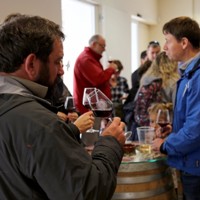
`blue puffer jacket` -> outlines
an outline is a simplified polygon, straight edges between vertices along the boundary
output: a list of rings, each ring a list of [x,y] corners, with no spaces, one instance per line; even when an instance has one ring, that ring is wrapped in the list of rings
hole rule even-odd
[[[194,175],[200,176],[200,55],[190,62],[178,83],[177,84],[177,88],[176,101],[174,111],[173,127],[173,131],[166,140],[163,145],[163,150],[167,151],[168,157],[168,164],[173,167]]]

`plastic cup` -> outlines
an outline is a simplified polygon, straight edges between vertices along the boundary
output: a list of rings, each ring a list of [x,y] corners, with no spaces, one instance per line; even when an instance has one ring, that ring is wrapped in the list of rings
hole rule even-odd
[[[138,138],[141,152],[144,153],[151,153],[151,145],[153,141],[155,133],[155,129],[153,127],[145,126],[141,126],[143,127],[138,127],[137,130]]]

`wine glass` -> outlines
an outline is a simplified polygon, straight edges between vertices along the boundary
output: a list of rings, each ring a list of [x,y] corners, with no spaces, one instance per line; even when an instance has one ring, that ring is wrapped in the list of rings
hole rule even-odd
[[[89,110],[90,110],[90,107],[88,99],[88,95],[97,89],[98,88],[92,87],[88,88],[84,88],[84,91],[82,101],[83,106]],[[96,130],[95,130],[92,126],[90,129],[85,132],[87,132],[94,133],[98,131]]]
[[[170,117],[169,110],[167,109],[159,109],[157,115],[156,122],[161,128],[161,132],[162,134],[165,130],[165,127],[170,124]]]
[[[113,109],[113,104],[111,100],[101,91],[98,89],[96,89],[88,95],[88,99],[89,105],[91,109],[96,117],[102,117],[100,118],[110,119],[108,120],[112,121],[111,117]]]
[[[88,100],[88,95],[92,92],[98,88],[92,87],[94,88],[90,87],[92,88],[84,88],[84,91],[82,101],[82,105],[89,110],[90,110],[90,106]]]
[[[104,119],[108,119],[111,123],[112,121],[112,117],[111,119],[113,108],[113,104],[111,100],[101,91],[98,89],[96,89],[88,95],[88,99],[90,107],[96,117],[100,117]],[[129,131],[125,133],[125,137],[127,141],[128,140],[132,134],[132,133],[133,132]]]
[[[68,112],[66,113],[71,113],[76,111],[74,100],[74,97],[70,96],[66,97],[66,99],[64,104],[65,110]]]

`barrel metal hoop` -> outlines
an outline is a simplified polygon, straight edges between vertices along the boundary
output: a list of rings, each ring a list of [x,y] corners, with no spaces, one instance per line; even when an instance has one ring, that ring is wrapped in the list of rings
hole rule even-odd
[[[168,184],[163,187],[152,190],[145,191],[141,192],[131,192],[123,193],[125,192],[121,193],[114,193],[112,200],[124,199],[128,200],[139,199],[146,198],[154,196],[159,195],[166,192],[174,189],[174,188],[173,184]]]
[[[160,179],[168,175],[167,173],[161,173],[159,174],[150,175],[135,177],[117,177],[117,184],[128,184],[143,183],[152,181]]]

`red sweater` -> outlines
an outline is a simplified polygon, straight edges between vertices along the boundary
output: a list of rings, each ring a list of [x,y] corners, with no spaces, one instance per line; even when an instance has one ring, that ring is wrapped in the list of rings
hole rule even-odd
[[[110,89],[109,80],[111,76],[115,71],[113,68],[108,68],[104,70],[102,64],[101,66],[100,60],[102,56],[98,54],[92,50],[88,47],[85,47],[84,51],[80,54],[76,61],[74,68],[74,77],[73,81],[74,83],[73,87],[74,87],[73,95],[75,99],[76,108],[78,109],[81,114],[87,112],[88,110],[82,105],[82,101],[84,88],[89,87],[95,87],[99,89],[104,93],[110,98],[111,98],[111,93]]]

